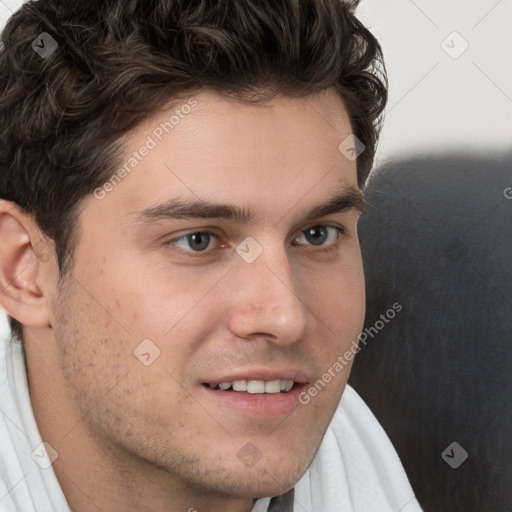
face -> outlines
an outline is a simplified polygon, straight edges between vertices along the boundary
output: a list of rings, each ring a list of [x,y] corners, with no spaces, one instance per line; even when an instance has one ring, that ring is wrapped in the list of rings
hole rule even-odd
[[[158,112],[130,134],[125,146],[126,171],[82,204],[74,267],[51,304],[55,352],[72,407],[83,417],[82,424],[98,445],[116,447],[116,453],[158,467],[181,484],[207,493],[245,498],[280,494],[294,485],[309,466],[340,399],[348,377],[350,364],[340,371],[306,404],[303,396],[350,347],[362,327],[364,312],[364,281],[356,229],[358,217],[356,163],[344,157],[337,147],[352,131],[343,105],[332,90],[302,99],[277,98],[265,104],[246,105],[203,91],[177,104],[179,111],[168,134],[161,126],[174,112]]]

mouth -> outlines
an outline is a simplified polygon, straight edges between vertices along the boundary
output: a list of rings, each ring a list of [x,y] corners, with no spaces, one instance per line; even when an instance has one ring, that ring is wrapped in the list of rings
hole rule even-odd
[[[208,400],[212,401],[227,412],[235,413],[248,418],[275,418],[290,413],[300,406],[299,396],[309,380],[303,372],[294,370],[273,371],[260,369],[261,371],[239,372],[235,375],[221,377],[217,379],[201,383],[203,391]]]
[[[211,389],[227,392],[233,392],[253,394],[268,394],[287,393],[291,391],[296,384],[295,380],[279,379],[266,381],[262,380],[244,380],[224,381],[217,384],[211,383],[203,384]]]

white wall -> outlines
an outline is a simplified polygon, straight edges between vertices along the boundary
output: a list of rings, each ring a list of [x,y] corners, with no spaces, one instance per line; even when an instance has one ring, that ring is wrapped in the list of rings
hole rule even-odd
[[[474,150],[490,150],[512,145],[512,0],[362,0],[358,12],[361,19],[380,40],[384,51],[390,84],[390,101],[379,154],[381,158],[410,152],[446,149],[454,146]],[[456,59],[449,56],[443,48],[453,53],[464,48],[465,42],[456,36],[445,39],[453,32],[457,32],[467,41],[468,49]]]
[[[438,151],[453,147],[476,151],[512,148],[512,61],[510,54],[512,47],[512,0],[362,0],[358,12],[361,19],[380,40],[384,50],[390,82],[390,102],[378,155],[378,161],[412,152]],[[20,0],[0,0],[0,27],[4,25],[9,15],[22,4]],[[465,46],[464,39],[468,45],[468,49],[457,58],[450,57],[445,50],[455,55]],[[453,36],[446,39],[452,32],[458,32],[463,39]]]

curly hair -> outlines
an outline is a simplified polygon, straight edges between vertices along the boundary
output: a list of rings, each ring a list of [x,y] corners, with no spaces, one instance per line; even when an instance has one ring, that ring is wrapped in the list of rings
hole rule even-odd
[[[353,133],[366,147],[357,160],[358,183],[362,189],[372,167],[387,96],[387,80],[380,44],[354,15],[355,5],[339,0],[39,0],[26,3],[10,18],[0,38],[0,198],[13,201],[35,220],[44,235],[53,241],[61,278],[72,268],[73,250],[77,242],[77,222],[81,201],[111,176],[121,160],[123,136],[171,100],[204,88],[241,102],[263,102],[278,96],[301,97],[333,87],[342,99],[350,120]],[[43,32],[49,34],[57,44],[54,52],[43,59],[32,45]],[[9,317],[13,336],[22,339],[22,326]]]

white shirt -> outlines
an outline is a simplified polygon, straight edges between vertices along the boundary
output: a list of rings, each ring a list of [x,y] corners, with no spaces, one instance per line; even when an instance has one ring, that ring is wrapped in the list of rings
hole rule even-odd
[[[295,486],[295,511],[306,512],[421,512],[397,454],[382,428],[366,405],[351,387],[347,386],[339,405],[310,467]],[[10,340],[10,336],[2,336],[0,342],[0,512],[71,512],[50,462],[50,457],[44,447],[34,416],[29,395],[24,357],[21,345]],[[266,512],[271,498],[262,498],[255,503],[252,512]]]

